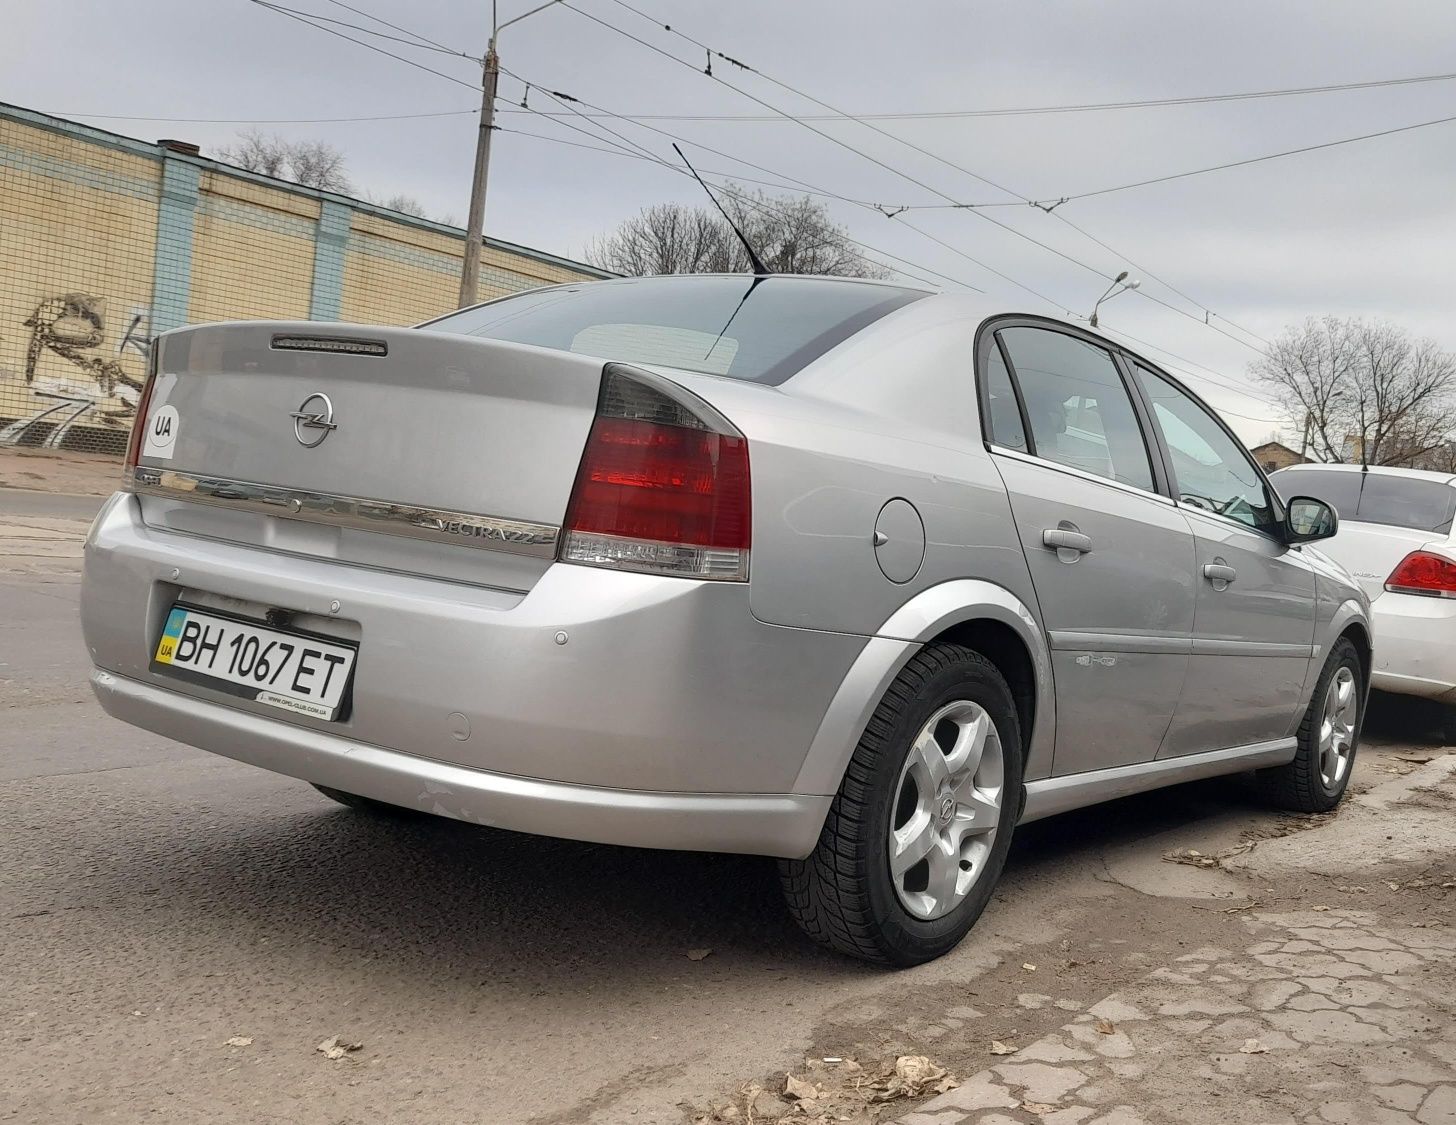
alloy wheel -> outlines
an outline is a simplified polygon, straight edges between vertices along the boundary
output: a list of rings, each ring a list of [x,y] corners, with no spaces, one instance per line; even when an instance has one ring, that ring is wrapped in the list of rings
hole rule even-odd
[[[964,900],[984,871],[996,837],[1005,791],[1004,760],[999,732],[987,711],[974,701],[962,700],[946,704],[930,716],[914,739],[898,779],[887,849],[892,881],[901,904],[915,917],[927,921],[945,916]]]
[[[1356,686],[1353,672],[1346,666],[1340,666],[1328,686],[1321,720],[1319,740],[1319,767],[1322,781],[1327,789],[1332,789],[1344,779],[1353,756],[1358,705]]]

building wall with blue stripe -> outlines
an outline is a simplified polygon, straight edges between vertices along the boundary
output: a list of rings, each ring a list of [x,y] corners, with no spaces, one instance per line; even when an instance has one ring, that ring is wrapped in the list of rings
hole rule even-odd
[[[0,103],[0,444],[43,445],[114,452],[123,448],[145,369],[149,336],[183,325],[221,319],[305,319],[410,324],[448,311],[456,305],[464,231],[350,199],[235,169],[206,158]],[[605,275],[591,267],[523,247],[488,240],[481,252],[480,300],[541,285]]]

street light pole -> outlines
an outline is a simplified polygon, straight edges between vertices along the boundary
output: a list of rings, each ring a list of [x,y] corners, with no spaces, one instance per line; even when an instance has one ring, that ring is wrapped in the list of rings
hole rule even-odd
[[[499,70],[499,60],[496,47],[500,32],[505,28],[561,1],[549,0],[502,24],[498,22],[495,0],[492,4],[492,31],[483,64],[482,97],[478,134],[459,293],[459,308],[477,304],[480,257],[482,251],[484,216]]]
[[[1128,281],[1128,271],[1124,270],[1120,272],[1094,306],[1089,321],[1091,327],[1099,327],[1098,312],[1101,304],[1124,292],[1139,289],[1141,282],[1137,279]]]

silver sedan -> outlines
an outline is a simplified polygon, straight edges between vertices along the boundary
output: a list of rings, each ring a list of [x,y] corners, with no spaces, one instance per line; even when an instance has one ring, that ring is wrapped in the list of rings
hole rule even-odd
[[[1372,664],[1368,604],[1357,584],[1307,543],[1334,534],[1336,515],[1317,499],[1280,499],[1219,416],[1156,364],[1072,323],[1015,313],[979,298],[831,278],[699,276],[576,283],[505,297],[412,329],[279,322],[202,325],[160,336],[127,461],[126,488],[107,503],[87,542],[82,613],[97,696],[113,716],[171,738],[305,780],[346,805],[378,812],[400,807],[518,831],[637,846],[758,853],[778,857],[789,910],[812,937],[857,958],[908,966],[951,950],[987,906],[1018,823],[1186,779],[1251,770],[1276,805],[1308,811],[1333,808],[1348,784]]]

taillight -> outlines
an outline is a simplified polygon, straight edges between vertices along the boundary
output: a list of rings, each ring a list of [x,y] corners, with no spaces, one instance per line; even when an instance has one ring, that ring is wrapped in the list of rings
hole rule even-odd
[[[135,416],[129,438],[125,456],[123,472],[123,487],[131,486],[134,471],[137,465],[143,442],[156,375],[159,345],[155,338],[150,344],[146,377],[139,394]]]
[[[1406,556],[1386,580],[1385,589],[1391,592],[1437,597],[1456,598],[1456,563],[1442,556],[1424,551],[1416,551]]]
[[[747,440],[712,408],[681,389],[654,377],[612,365],[606,371],[598,411],[591,428],[568,508],[562,561],[695,578],[746,581],[751,540],[750,479]]]

